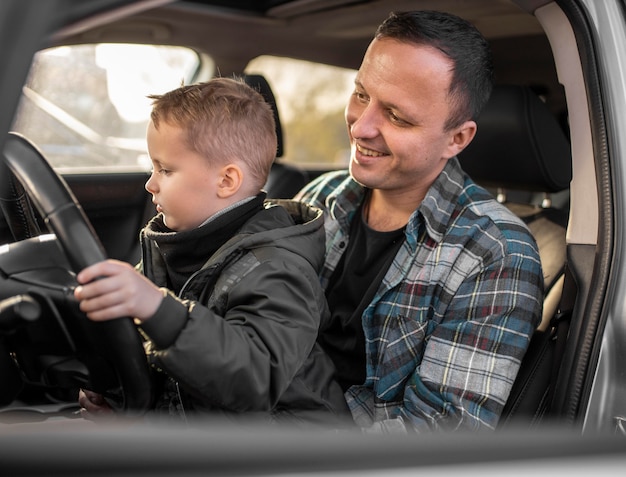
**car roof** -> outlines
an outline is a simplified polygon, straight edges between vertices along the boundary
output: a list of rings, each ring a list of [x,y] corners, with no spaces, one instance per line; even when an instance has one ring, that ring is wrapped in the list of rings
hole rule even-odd
[[[49,46],[69,43],[126,42],[170,44],[190,47],[213,58],[221,76],[242,73],[250,60],[261,55],[283,56],[348,68],[357,69],[378,25],[390,12],[414,9],[435,9],[454,13],[475,24],[492,45],[497,82],[529,85],[542,93],[551,109],[557,114],[565,109],[564,100],[558,80],[549,43],[538,20],[532,13],[544,1],[440,0],[236,0],[186,0],[182,1],[150,0],[132,2],[117,0],[118,10],[98,16],[76,6],[70,22],[49,38]]]

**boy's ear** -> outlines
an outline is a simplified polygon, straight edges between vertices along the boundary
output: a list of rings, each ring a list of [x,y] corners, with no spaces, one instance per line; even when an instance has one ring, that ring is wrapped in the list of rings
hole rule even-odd
[[[450,141],[448,145],[448,151],[447,155],[449,158],[458,155],[472,141],[476,133],[477,127],[476,122],[469,120],[453,130],[450,137]]]
[[[217,193],[219,198],[229,198],[237,193],[240,189],[243,183],[243,171],[237,164],[229,163],[220,169]]]

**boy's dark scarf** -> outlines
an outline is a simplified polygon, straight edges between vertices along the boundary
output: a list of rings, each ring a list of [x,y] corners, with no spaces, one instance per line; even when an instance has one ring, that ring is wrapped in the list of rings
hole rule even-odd
[[[264,208],[263,204],[266,194],[261,193],[253,199],[222,214],[205,224],[193,230],[178,232],[173,231],[164,225],[162,215],[158,215],[151,220],[146,227],[145,234],[147,238],[154,241],[165,264],[169,283],[167,285],[169,289],[178,294],[183,286],[191,275],[202,267],[206,261],[252,217]]]

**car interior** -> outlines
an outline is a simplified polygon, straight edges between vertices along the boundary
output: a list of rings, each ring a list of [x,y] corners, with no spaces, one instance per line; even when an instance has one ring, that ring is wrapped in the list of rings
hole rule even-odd
[[[555,318],[560,309],[566,263],[566,231],[568,215],[567,202],[556,205],[553,201],[553,196],[559,201],[566,201],[571,175],[571,159],[570,146],[564,130],[537,95],[528,87],[517,85],[498,85],[493,92],[489,102],[478,121],[478,132],[474,140],[459,156],[462,166],[475,181],[491,190],[497,198],[526,223],[536,239],[542,263],[545,293],[543,315],[532,341],[532,350],[528,352],[499,425],[506,425],[521,415],[532,422],[541,419],[550,399],[550,381],[557,331],[562,333]]]
[[[108,10],[76,11],[47,36],[44,47],[100,43],[173,45],[191,48],[202,58],[209,56],[216,69],[196,71],[193,81],[205,80],[212,75],[239,76],[260,91],[274,110],[279,141],[276,160],[266,187],[268,197],[291,198],[307,182],[337,165],[316,161],[301,164],[291,158],[299,147],[287,129],[294,119],[279,107],[287,88],[247,66],[262,54],[356,70],[377,26],[391,10],[434,9],[452,12],[474,23],[489,40],[494,56],[496,86],[488,106],[478,119],[478,136],[458,158],[466,171],[527,224],[537,240],[543,268],[546,295],[542,322],[536,331],[500,423],[533,426],[552,419],[582,426],[585,404],[592,393],[589,376],[595,354],[583,344],[595,335],[599,320],[583,312],[593,300],[591,277],[596,267],[598,209],[595,174],[592,157],[588,105],[570,93],[583,89],[583,67],[574,37],[585,38],[585,29],[577,26],[577,8],[548,1],[478,0],[457,1],[363,0],[306,1],[187,0],[181,1],[145,1]],[[14,385],[3,390],[0,416],[35,408],[39,419],[43,402],[52,402],[74,413],[77,404],[72,399],[77,389],[97,373],[102,388],[118,399],[120,408],[139,406],[150,397],[142,395],[135,401],[126,398],[107,363],[111,355],[95,357],[76,343],[83,340],[103,349],[120,336],[130,339],[127,330],[85,330],[76,325],[76,312],[63,296],[71,285],[71,277],[60,277],[58,269],[74,268],[70,263],[52,261],[51,278],[61,284],[58,298],[42,299],[43,291],[36,292],[38,304],[55,324],[36,329],[23,320],[18,334],[14,327],[0,334],[1,373],[12,376]],[[138,261],[137,233],[155,211],[144,188],[146,171],[60,173],[63,183],[53,186],[25,183],[33,171],[15,173],[9,197],[3,197],[0,242],[24,258],[32,253],[31,243],[52,227],[64,250],[83,249],[71,228],[46,215],[46,202],[61,194],[68,203],[77,202],[87,221],[85,235],[100,241],[97,253],[131,262]],[[6,141],[17,165],[26,156],[45,156],[45,147],[17,134]],[[0,253],[0,267],[7,280],[22,284],[30,270],[11,265]],[[62,336],[63,344],[34,354],[34,346],[49,346],[49,336]],[[18,374],[9,353],[13,352],[22,368],[29,368],[28,380]],[[26,196],[50,188],[51,199],[36,197],[34,207]],[[136,366],[136,355],[112,367]],[[143,383],[141,370],[125,380]],[[69,326],[58,314],[72,315]],[[331,134],[345,135],[344,125]],[[110,333],[101,341],[95,336]]]
[[[246,83],[261,93],[266,101],[271,107],[274,114],[274,118],[276,126],[276,133],[278,142],[275,162],[274,162],[267,181],[265,188],[269,198],[291,198],[309,182],[309,175],[305,169],[293,165],[287,164],[281,161],[284,152],[283,139],[283,131],[278,106],[274,94],[268,81],[264,76],[257,74],[243,74],[241,76]]]

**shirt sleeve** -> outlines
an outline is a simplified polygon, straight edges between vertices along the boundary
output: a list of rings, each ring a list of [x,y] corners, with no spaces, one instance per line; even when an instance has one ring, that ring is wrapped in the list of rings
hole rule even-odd
[[[385,373],[379,364],[376,383],[372,386],[356,386],[348,390],[347,397],[355,420],[363,427],[385,421],[385,430],[407,428],[417,432],[437,430],[465,430],[495,429],[534,331],[541,316],[543,292],[543,281],[539,258],[528,244],[524,253],[509,253],[464,279],[451,295],[440,287],[439,296],[448,295],[449,302],[441,318],[422,321],[405,317],[403,322],[390,325],[396,330],[393,339],[398,345],[399,350],[393,359],[389,359],[391,339],[385,344],[386,362],[413,364],[402,382],[396,368]]]
[[[441,428],[467,428],[472,429],[495,428],[511,389],[534,330],[538,324],[542,306],[542,293],[540,269],[535,262],[510,255],[505,257],[502,263],[491,266],[466,281],[459,289],[446,317],[434,330],[426,345],[419,373],[414,374],[406,387],[404,399],[404,414],[420,428],[419,416],[424,416],[430,427]]]

